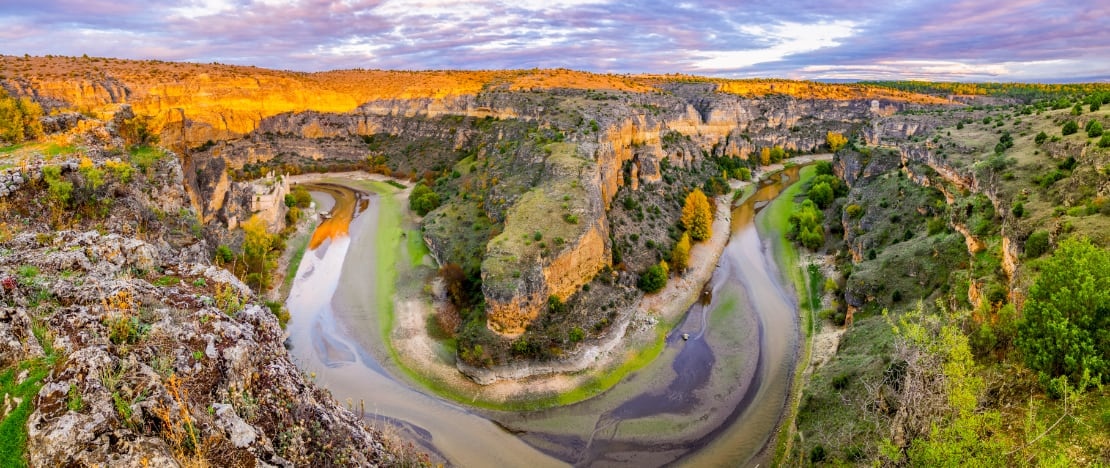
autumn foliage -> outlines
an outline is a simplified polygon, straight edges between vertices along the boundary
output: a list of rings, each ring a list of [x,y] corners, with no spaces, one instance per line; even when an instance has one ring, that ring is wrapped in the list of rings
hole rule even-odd
[[[843,148],[847,143],[847,138],[843,134],[835,132],[828,132],[827,135],[826,140],[831,152],[836,152]]]
[[[675,245],[672,251],[671,260],[670,264],[675,272],[680,272],[686,269],[689,265],[691,242],[688,233],[683,232],[679,240]]]
[[[695,241],[700,241],[705,240],[712,236],[712,230],[713,214],[706,196],[700,189],[695,189],[687,195],[681,217],[681,221],[691,239]]]

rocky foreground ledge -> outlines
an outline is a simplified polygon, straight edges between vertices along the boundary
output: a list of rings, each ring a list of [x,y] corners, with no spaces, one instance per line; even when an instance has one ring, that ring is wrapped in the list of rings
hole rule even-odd
[[[249,289],[225,270],[204,264],[195,254],[177,254],[136,239],[93,232],[22,233],[0,245],[0,366],[12,379],[4,388],[31,388],[29,392],[6,393],[0,408],[0,419],[25,418],[27,460],[31,466],[274,466],[391,465],[408,462],[390,454],[389,442],[298,371],[283,345],[283,333],[273,312],[255,303]]]

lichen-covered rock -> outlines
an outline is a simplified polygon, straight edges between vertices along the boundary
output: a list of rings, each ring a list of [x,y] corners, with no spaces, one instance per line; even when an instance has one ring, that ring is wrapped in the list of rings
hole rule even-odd
[[[377,434],[302,375],[282,345],[284,335],[273,313],[256,303],[250,290],[226,271],[203,264],[171,264],[162,260],[176,258],[143,241],[112,234],[65,231],[50,236],[22,234],[0,246],[12,254],[0,256],[0,278],[20,278],[0,293],[0,332],[0,367],[47,355],[57,363],[41,382],[27,426],[28,460],[32,466],[174,466],[181,465],[238,466],[251,465],[310,466],[326,464],[361,466],[389,464],[392,459]],[[155,286],[138,268],[180,276],[175,286]],[[240,307],[214,300],[225,284],[247,305]]]

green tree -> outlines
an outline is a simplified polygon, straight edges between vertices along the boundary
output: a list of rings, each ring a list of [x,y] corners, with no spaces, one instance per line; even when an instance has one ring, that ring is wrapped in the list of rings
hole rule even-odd
[[[1077,123],[1073,120],[1068,120],[1062,127],[1062,135],[1067,136],[1078,132],[1078,127]]]
[[[1087,239],[1064,239],[1050,258],[1041,265],[1041,273],[1029,290],[1023,312],[1025,318],[1019,323],[1016,343],[1029,367],[1038,372],[1044,383],[1059,376],[1065,376],[1073,383],[1079,382],[1086,371],[1095,376],[1110,376],[1110,287],[1110,253],[1094,245]]]
[[[695,241],[700,241],[708,239],[712,236],[712,230],[713,214],[707,198],[703,192],[699,189],[694,189],[686,197],[681,216],[681,222],[689,234],[691,239]]]
[[[786,153],[784,149],[780,146],[775,145],[770,151],[770,159],[772,163],[776,163],[780,162],[785,159]]]
[[[822,182],[812,186],[809,190],[807,195],[808,199],[813,201],[819,208],[823,209],[827,208],[834,198],[834,194],[833,190],[828,183]]]
[[[1103,127],[1100,122],[1096,120],[1092,120],[1087,126],[1087,131],[1088,137],[1092,138],[1099,137],[1103,135]]]
[[[815,165],[816,176],[824,175],[835,176],[834,171],[833,164],[829,161],[818,161]]]
[[[660,263],[651,266],[641,275],[636,285],[646,293],[653,293],[659,291],[666,285],[667,279],[667,272],[664,264]]]
[[[1040,131],[1034,138],[1035,144],[1039,145],[1043,143],[1048,139],[1048,135],[1043,131]]]
[[[440,199],[437,193],[422,183],[418,183],[414,188],[410,196],[410,200],[409,205],[412,210],[423,216],[436,208],[440,205]]]
[[[1099,148],[1105,148],[1110,147],[1110,133],[1104,133],[1098,143]]]

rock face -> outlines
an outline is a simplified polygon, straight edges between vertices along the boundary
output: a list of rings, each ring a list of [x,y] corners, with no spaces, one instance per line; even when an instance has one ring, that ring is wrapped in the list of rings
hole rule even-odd
[[[249,289],[225,271],[201,264],[189,263],[139,240],[90,232],[61,232],[44,245],[42,236],[22,233],[2,246],[13,253],[0,258],[0,278],[16,277],[16,268],[36,267],[36,277],[23,276],[15,287],[0,290],[0,362],[5,366],[46,355],[58,356],[55,368],[42,382],[28,424],[28,456],[32,467],[74,464],[124,466],[170,466],[202,461],[218,466],[257,464],[299,466],[343,460],[358,466],[390,463],[377,434],[368,431],[356,417],[306,380],[289,359],[276,318],[270,311],[253,303]],[[121,275],[134,269],[159,270],[181,281],[172,287],[159,287],[140,277]],[[49,297],[45,304],[35,305],[33,297]]]

